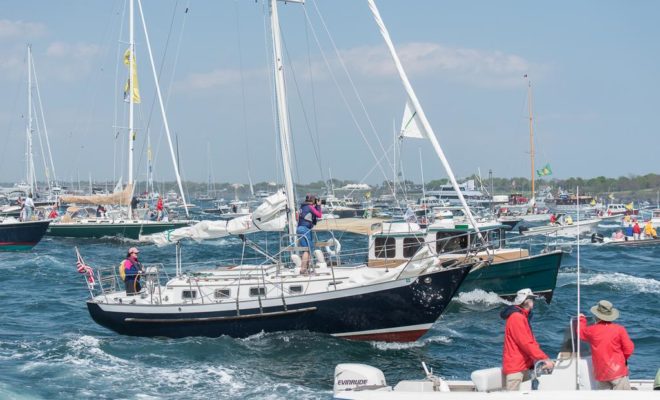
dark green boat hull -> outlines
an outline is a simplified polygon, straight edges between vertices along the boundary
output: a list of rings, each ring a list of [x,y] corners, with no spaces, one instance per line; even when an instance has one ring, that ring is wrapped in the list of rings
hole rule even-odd
[[[477,289],[496,293],[503,298],[511,300],[515,297],[517,291],[523,288],[530,288],[535,293],[544,297],[548,303],[551,301],[556,283],[562,255],[562,251],[555,251],[534,256],[489,265],[470,273],[460,288],[459,292],[467,292]]]
[[[90,223],[86,224],[80,223],[51,223],[46,235],[58,237],[87,238],[103,238],[110,237],[125,238],[135,240],[139,240],[139,236],[153,234],[188,226],[189,222],[166,222],[136,223],[128,222],[126,223]]]

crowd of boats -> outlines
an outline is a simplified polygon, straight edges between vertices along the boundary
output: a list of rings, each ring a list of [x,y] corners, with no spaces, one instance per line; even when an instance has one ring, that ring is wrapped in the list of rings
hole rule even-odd
[[[78,266],[90,295],[86,304],[93,321],[120,334],[157,337],[222,336],[244,337],[265,331],[307,330],[355,340],[413,341],[427,333],[457,293],[478,288],[511,300],[520,288],[527,288],[551,302],[563,253],[553,238],[594,233],[604,221],[618,225],[644,218],[657,227],[660,220],[660,209],[634,209],[632,205],[598,204],[593,197],[535,191],[533,184],[529,199],[519,193],[501,196],[485,194],[471,181],[458,184],[404,70],[374,1],[368,3],[396,66],[407,94],[406,112],[419,137],[429,141],[446,170],[450,183],[433,190],[423,190],[413,202],[411,194],[396,194],[396,190],[374,196],[370,187],[360,183],[346,188],[349,194],[339,197],[331,187],[321,198],[322,216],[312,231],[314,247],[296,232],[296,211],[303,193],[296,194],[292,173],[288,118],[277,1],[269,1],[280,154],[284,176],[283,188],[241,199],[222,201],[210,193],[197,195],[195,204],[187,200],[169,138],[179,193],[159,195],[151,182],[140,196],[133,175],[133,106],[139,102],[135,68],[133,26],[123,62],[129,69],[125,95],[129,110],[128,183],[109,191],[94,191],[91,183],[88,192],[65,190],[49,179],[44,190],[39,190],[31,157],[32,128],[28,126],[27,184],[5,190],[0,209],[0,249],[13,251],[30,250],[46,235],[60,237],[133,240],[137,242],[176,246],[176,258],[168,263],[144,263],[139,272],[140,286],[130,288],[116,265],[104,266],[105,260],[87,260],[78,252]],[[186,240],[210,240],[228,236],[239,238],[243,249],[241,261],[217,259],[211,265],[200,263],[183,269],[181,256]],[[278,246],[274,252],[249,234],[276,235]],[[359,236],[362,246],[341,247],[345,232]],[[617,243],[658,243],[640,235]],[[168,139],[170,134],[159,89],[158,98]],[[305,252],[311,260],[311,271],[302,265]],[[174,272],[163,264],[175,264]],[[571,350],[566,361],[575,360]],[[133,22],[133,1],[129,2]]]

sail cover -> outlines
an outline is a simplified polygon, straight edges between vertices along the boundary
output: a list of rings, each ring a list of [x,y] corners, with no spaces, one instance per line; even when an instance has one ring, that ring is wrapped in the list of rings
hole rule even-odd
[[[197,241],[215,239],[232,235],[246,234],[261,231],[282,231],[286,226],[286,195],[282,191],[268,197],[253,213],[228,220],[213,221],[203,220],[192,226],[149,235],[140,236],[141,241],[154,243],[159,246],[175,243],[183,239],[191,239]]]
[[[409,101],[407,101],[404,110],[400,134],[400,137],[414,138],[422,139],[429,138],[425,131],[422,124],[416,111]]]
[[[86,204],[91,205],[128,205],[131,201],[133,190],[132,185],[128,184],[122,191],[106,195],[83,195],[79,196],[73,195],[63,195],[59,198],[61,203],[82,205]]]

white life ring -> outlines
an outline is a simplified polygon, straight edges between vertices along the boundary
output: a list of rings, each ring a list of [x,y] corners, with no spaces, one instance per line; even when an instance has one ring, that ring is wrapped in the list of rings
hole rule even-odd
[[[336,256],[340,253],[341,249],[341,245],[339,241],[334,238],[332,238],[328,240],[328,244],[324,248],[325,252],[331,257]]]

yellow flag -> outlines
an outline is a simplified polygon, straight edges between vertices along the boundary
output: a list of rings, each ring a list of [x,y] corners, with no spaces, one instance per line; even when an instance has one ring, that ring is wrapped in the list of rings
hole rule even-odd
[[[132,91],[132,97],[133,103],[140,103],[141,101],[139,90],[138,80],[137,75],[137,68],[134,54],[131,60],[131,53],[130,49],[127,49],[124,55],[124,64],[129,66],[129,71],[131,68],[130,64],[132,60],[132,81],[133,86]],[[129,88],[131,79],[129,78],[126,83],[124,89],[124,100],[128,101],[129,92]]]
[[[633,210],[634,206],[633,207],[633,202],[631,202],[625,206],[625,208],[631,211]]]

